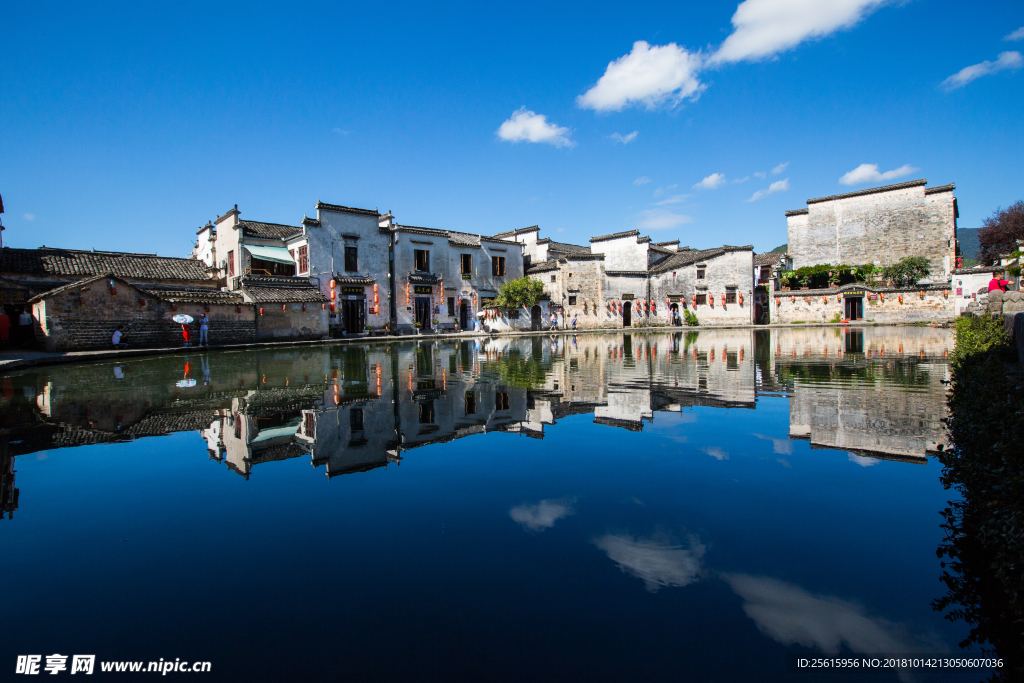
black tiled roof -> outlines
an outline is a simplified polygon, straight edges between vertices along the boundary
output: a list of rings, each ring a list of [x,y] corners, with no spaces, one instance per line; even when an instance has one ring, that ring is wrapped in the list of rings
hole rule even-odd
[[[330,301],[308,279],[302,278],[263,276],[247,276],[242,279],[241,290],[249,300],[255,303],[324,303]]]
[[[409,274],[408,279],[409,283],[414,284],[432,285],[440,283],[442,278],[439,274],[413,272]]]
[[[543,261],[535,265],[530,266],[526,271],[527,274],[533,274],[543,272],[558,270],[558,263],[554,260],[550,260],[548,261]]]
[[[630,230],[632,231],[627,231],[599,236],[590,238],[591,243],[599,241],[603,241],[621,238],[631,236],[639,236],[639,230]]]
[[[554,251],[566,254],[591,254],[591,246],[583,246],[566,243],[564,243],[548,240],[548,247],[549,251]]]
[[[286,239],[302,234],[302,228],[297,226],[251,221],[238,221],[238,227],[242,229],[245,237],[261,239]]]
[[[515,236],[532,232],[539,232],[539,225],[535,225],[526,228],[522,228],[511,231],[508,231],[495,234],[495,237],[502,238]]]
[[[0,252],[0,273],[11,276],[16,274],[64,276],[80,278],[95,275],[112,274],[121,277],[139,280],[182,280],[203,281],[210,280],[205,262],[191,259],[119,252],[104,252],[47,248],[37,249],[3,248]]]
[[[447,231],[448,235],[449,243],[455,246],[459,246],[480,247],[480,236],[472,234],[452,231]]]
[[[945,192],[950,192],[955,190],[955,183],[951,183],[949,184],[925,189],[925,194],[927,195]]]
[[[866,195],[883,192],[897,190],[926,185],[928,180],[922,178],[917,180],[909,181],[901,183],[862,190],[848,193],[809,199],[805,203],[811,204]]]
[[[372,216],[376,218],[380,216],[379,211],[375,209],[373,210],[363,209],[325,203],[318,200],[315,208],[319,209],[326,210]]]
[[[804,209],[790,210],[785,211],[785,216],[787,217],[799,215],[805,215],[809,214],[809,209],[803,208]]]
[[[651,273],[660,273],[679,268],[694,263],[719,256],[732,251],[752,251],[752,245],[742,246],[732,246],[724,245],[721,247],[703,250],[690,250],[678,253],[673,255],[651,268]]]
[[[761,254],[755,254],[753,262],[755,266],[764,265],[772,265],[781,263],[784,254],[776,253],[763,253]]]

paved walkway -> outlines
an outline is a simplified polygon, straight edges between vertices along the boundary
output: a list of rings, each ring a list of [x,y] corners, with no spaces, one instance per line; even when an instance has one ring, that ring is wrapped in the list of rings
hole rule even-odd
[[[485,338],[563,334],[619,334],[624,332],[641,333],[695,332],[719,329],[796,329],[810,327],[849,327],[900,326],[902,323],[823,323],[752,325],[726,325],[687,327],[660,326],[656,327],[606,328],[573,330],[510,331],[494,333],[480,332],[467,332],[389,336],[359,336],[308,341],[282,341],[203,347],[136,348],[62,352],[50,352],[31,350],[14,350],[0,353],[0,373],[31,367],[76,362],[84,362],[158,355],[191,354],[204,350],[228,350],[338,344],[395,343],[429,340]],[[922,323],[912,323],[918,327]]]

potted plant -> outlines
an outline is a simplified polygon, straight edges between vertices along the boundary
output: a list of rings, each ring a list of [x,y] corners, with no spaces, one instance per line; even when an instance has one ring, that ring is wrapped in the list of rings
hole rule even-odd
[[[413,325],[416,333],[418,334],[421,332],[421,328],[422,326],[420,322],[416,320]]]
[[[801,289],[810,289],[810,275],[806,275],[800,279]]]
[[[370,334],[371,330],[371,326],[368,324],[367,323],[364,327],[365,332],[368,334]]]
[[[839,285],[840,276],[838,271],[830,271],[829,276],[829,288],[837,288]]]

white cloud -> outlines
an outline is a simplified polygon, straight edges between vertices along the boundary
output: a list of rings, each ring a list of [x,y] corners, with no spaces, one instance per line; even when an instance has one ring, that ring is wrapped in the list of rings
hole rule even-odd
[[[993,74],[1006,69],[1015,70],[1020,68],[1024,63],[1021,53],[1016,51],[1007,51],[999,54],[998,59],[994,62],[986,61],[966,67],[943,81],[941,85],[948,92],[964,86],[980,77]]]
[[[673,195],[655,203],[655,206],[659,206],[680,203],[691,196],[687,194],[676,194],[678,195]]]
[[[710,447],[702,449],[705,453],[714,458],[720,461],[729,459],[729,454],[719,447]]]
[[[869,467],[877,464],[881,461],[874,458],[856,455],[852,453],[848,453],[848,457],[849,461],[863,467]]]
[[[853,653],[891,653],[942,652],[948,649],[935,634],[914,635],[907,626],[868,614],[864,607],[834,596],[812,594],[798,586],[772,578],[737,574],[723,576],[730,586],[744,601],[743,610],[753,620],[761,632],[783,645],[815,648],[828,653],[838,653],[844,644]],[[909,680],[905,670],[900,672],[900,679]]]
[[[686,215],[675,213],[667,210],[657,209],[650,209],[641,212],[637,225],[638,229],[657,230],[671,229],[692,221],[691,217]]]
[[[525,503],[511,508],[509,512],[510,517],[525,528],[535,531],[540,531],[553,527],[556,521],[564,517],[574,514],[572,506],[574,499],[547,499],[531,505]]]
[[[755,172],[751,175],[758,178],[764,179],[767,177],[767,173],[763,172]]]
[[[766,189],[756,191],[746,202],[752,202],[760,199],[764,197],[777,192],[786,191],[790,189],[789,178],[774,182]]]
[[[652,46],[644,40],[635,42],[630,53],[610,62],[604,74],[592,88],[577,98],[578,106],[601,112],[619,111],[628,106],[642,104],[651,109],[663,104],[674,106],[687,98],[696,100],[704,88],[696,75],[702,63],[699,54],[690,52],[674,43],[662,46]]]
[[[783,173],[788,166],[790,162],[781,163],[772,169],[771,172],[773,175],[777,175]]]
[[[773,452],[776,454],[782,454],[784,455],[793,453],[793,443],[788,439],[778,439],[768,436],[755,433],[752,435],[763,440],[771,441],[773,444]]]
[[[639,186],[651,182],[650,178],[646,176],[642,176],[633,181],[633,185]]]
[[[844,185],[856,185],[866,183],[882,182],[905,176],[920,170],[907,164],[895,169],[880,173],[877,164],[867,164],[865,163],[845,174],[838,181]]]
[[[656,198],[663,196],[666,193],[676,188],[679,184],[666,185],[668,186],[659,187],[652,192],[653,196]]]
[[[22,215],[24,216],[23,217],[26,221],[30,221],[30,222],[35,220],[35,214],[26,213]]]
[[[795,47],[806,40],[824,37],[838,30],[852,27],[881,6],[887,0],[746,0],[738,6],[731,20],[734,30],[707,62],[713,64],[760,60]]]
[[[746,177],[734,179],[733,183],[742,183],[747,181],[750,177],[751,176],[744,176]]]
[[[702,558],[706,549],[694,535],[688,538],[688,547],[675,543],[670,539],[636,539],[628,535],[613,535],[609,534],[593,541],[597,547],[607,553],[608,557],[624,572],[643,580],[648,591],[657,592],[661,587],[685,586],[697,580],[701,572]]]
[[[726,183],[725,175],[721,173],[714,173],[705,177],[698,183],[693,186],[693,189],[715,189]]]
[[[576,144],[568,138],[570,130],[547,121],[546,116],[527,110],[524,106],[514,112],[511,117],[502,124],[496,132],[500,139],[515,143],[523,141],[552,144],[557,147],[571,147]]]
[[[638,135],[638,131],[634,131],[630,133],[625,135],[616,132],[609,136],[613,140],[621,143],[625,145],[631,142],[636,139]]]
[[[1024,40],[1024,27],[1021,27],[1007,35],[1002,39],[1005,41],[1011,41]]]

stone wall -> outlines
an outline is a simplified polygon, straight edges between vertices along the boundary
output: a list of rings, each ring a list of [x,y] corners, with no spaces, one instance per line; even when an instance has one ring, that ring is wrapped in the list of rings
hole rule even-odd
[[[888,265],[908,256],[923,256],[931,260],[931,278],[936,281],[947,279],[955,263],[956,209],[952,190],[926,193],[925,181],[914,181],[918,184],[901,184],[892,190],[854,196],[842,196],[825,201],[809,200],[809,209],[787,215],[788,249],[794,268],[830,263]]]
[[[201,304],[179,303],[173,311],[170,302],[140,292],[123,281],[115,280],[115,294],[111,295],[108,280],[100,279],[78,288],[48,296],[33,304],[33,314],[36,320],[36,336],[39,344],[49,351],[67,351],[111,348],[111,337],[118,324],[131,327],[131,334],[126,340],[132,347],[156,347],[179,346],[183,343],[181,326],[169,319],[177,313],[185,313],[196,319],[205,312],[210,322],[208,334],[211,344],[251,343],[256,339],[253,307],[248,304]],[[199,335],[198,323],[190,324],[193,341],[198,343]]]
[[[667,325],[669,321],[669,310],[665,304],[666,298],[678,303],[680,317],[687,308],[696,315],[701,326],[709,326],[731,324],[751,324],[753,320],[753,251],[727,251],[718,256],[672,270],[653,274],[651,280],[650,297],[656,301],[659,321]],[[724,304],[726,291],[736,291],[736,303]],[[695,306],[693,296],[706,294],[708,303]],[[701,280],[697,279],[698,266],[705,268],[705,277]]]
[[[839,288],[811,290],[779,291],[772,295],[771,319],[773,323],[814,322],[833,322],[845,319],[846,314],[844,292],[863,291],[863,321],[889,323],[946,321],[952,320],[954,316],[954,302],[948,285],[921,285],[911,288],[872,287],[846,285]]]
[[[256,327],[256,342],[282,340],[315,340],[325,338],[328,334],[328,312],[318,303],[303,304],[299,303],[280,304],[276,303],[257,304]]]

